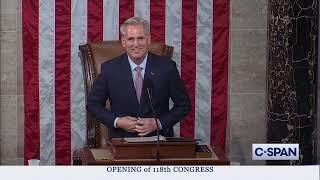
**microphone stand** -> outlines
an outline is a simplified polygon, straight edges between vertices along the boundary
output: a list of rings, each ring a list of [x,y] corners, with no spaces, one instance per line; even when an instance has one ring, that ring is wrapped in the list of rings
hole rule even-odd
[[[156,130],[157,136],[157,148],[156,157],[159,162],[160,158],[160,154],[159,153],[160,149],[159,144],[160,146],[159,133],[159,127],[158,122],[156,118],[155,112],[153,106],[151,95],[149,88],[147,88],[148,97],[150,104],[151,108],[154,118],[157,128]]]

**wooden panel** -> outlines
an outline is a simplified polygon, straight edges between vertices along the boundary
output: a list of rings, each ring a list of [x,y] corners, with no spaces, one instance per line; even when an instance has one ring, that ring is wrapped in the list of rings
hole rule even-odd
[[[226,159],[219,159],[219,155],[218,157],[215,152],[212,152],[212,156],[209,158],[198,158],[200,157],[192,158],[161,158],[160,160],[152,159],[119,159],[117,160],[113,159],[112,152],[111,148],[97,149],[91,149],[87,147],[81,149],[82,161],[82,165],[228,165],[231,163]]]

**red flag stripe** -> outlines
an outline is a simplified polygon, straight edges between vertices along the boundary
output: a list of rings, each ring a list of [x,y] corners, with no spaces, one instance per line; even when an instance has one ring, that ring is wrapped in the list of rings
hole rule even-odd
[[[186,85],[187,90],[189,94],[191,100],[192,106],[191,112],[187,116],[180,124],[181,125],[180,130],[180,135],[184,137],[194,137],[195,131],[194,129],[195,125],[195,94],[196,72],[196,36],[197,14],[197,1],[182,1],[182,26],[181,49],[181,76]]]
[[[134,1],[132,0],[119,0],[119,28],[123,22],[127,19],[134,16]],[[121,39],[121,34],[119,30],[119,36],[120,38],[118,39]]]
[[[213,46],[212,57],[213,61],[212,66],[212,88],[211,111],[211,133],[210,144],[216,147],[219,147],[225,153],[226,134],[227,118],[227,104],[228,100],[227,96],[228,92],[228,56],[229,34],[229,1],[219,0],[215,0],[213,4]]]
[[[150,26],[151,36],[153,41],[159,41],[164,43],[165,41],[165,9],[166,11],[165,4],[166,0],[159,0],[155,1],[150,1]]]
[[[22,5],[23,39],[23,59],[23,71],[24,93],[24,98],[25,118],[24,122],[25,126],[24,131],[25,134],[24,139],[24,163],[27,164],[28,159],[34,159],[32,158],[40,159],[40,129],[39,124],[40,120],[39,97],[39,73],[38,69],[39,65],[39,28],[39,4],[38,0],[24,0]]]
[[[87,34],[88,42],[93,42],[102,41],[103,39],[103,18],[102,20],[103,14],[103,2],[102,0],[98,1],[91,0],[86,3],[88,3],[87,12],[87,17],[88,15],[87,21],[88,25],[87,26]]]
[[[56,163],[58,165],[66,165],[71,163],[71,122],[70,87],[70,76],[71,54],[71,0],[56,0],[55,3],[55,56],[55,105],[56,119],[55,123],[56,135],[55,133],[56,141],[55,147]]]

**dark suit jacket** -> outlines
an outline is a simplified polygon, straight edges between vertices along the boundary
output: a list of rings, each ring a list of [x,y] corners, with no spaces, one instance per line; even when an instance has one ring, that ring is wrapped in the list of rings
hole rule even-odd
[[[126,116],[139,117],[153,117],[145,86],[145,81],[143,84],[141,99],[139,104],[136,96],[132,74],[127,55],[127,53],[111,60],[107,61],[101,65],[101,72],[94,83],[87,100],[87,111],[92,114],[105,125],[108,127],[110,137],[131,137],[138,135],[135,133],[130,133],[118,128],[114,128],[114,120],[118,117]],[[162,127],[160,134],[167,137],[169,136],[173,136],[173,126],[183,118],[189,111],[191,107],[190,100],[182,81],[180,78],[175,62],[164,57],[149,53],[145,71],[144,80],[150,77],[153,81],[153,86],[152,99],[157,118],[160,120]],[[110,101],[111,109],[110,111],[106,110],[105,105],[108,98]],[[175,104],[171,110],[169,108],[169,101],[170,97]],[[155,135],[155,133],[149,135]]]

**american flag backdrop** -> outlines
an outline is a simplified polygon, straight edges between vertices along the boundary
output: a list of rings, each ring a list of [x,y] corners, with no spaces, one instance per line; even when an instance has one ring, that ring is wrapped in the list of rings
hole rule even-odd
[[[178,136],[199,138],[209,144],[219,147],[225,152],[227,115],[228,74],[229,20],[229,0],[76,0],[22,0],[23,55],[23,68],[25,115],[25,130],[24,149],[25,163],[30,159],[35,158],[40,159],[42,165],[67,165],[72,163],[72,152],[85,144],[86,134],[86,116],[83,78],[78,46],[87,42],[93,42],[105,40],[119,40],[119,25],[126,19],[133,16],[140,16],[150,21],[152,40],[163,42],[174,47],[173,59],[177,64],[178,68],[185,83],[192,102],[192,110],[184,120],[175,126],[175,132]]]

